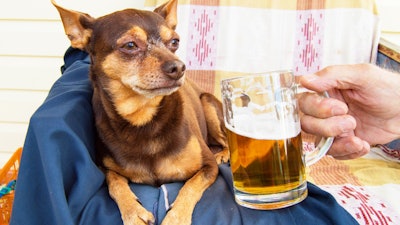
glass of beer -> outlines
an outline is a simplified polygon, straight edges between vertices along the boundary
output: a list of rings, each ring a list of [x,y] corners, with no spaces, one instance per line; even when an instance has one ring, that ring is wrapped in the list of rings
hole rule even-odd
[[[251,74],[240,77],[223,80],[221,84],[224,118],[230,152],[230,161],[233,178],[234,194],[237,203],[248,208],[267,210],[281,208],[293,205],[305,199],[307,195],[307,184],[305,172],[305,166],[317,161],[325,155],[333,142],[333,138],[316,137],[311,135],[302,135],[300,123],[298,104],[296,97],[298,86],[295,82],[293,73],[289,71],[277,71],[255,74]]]

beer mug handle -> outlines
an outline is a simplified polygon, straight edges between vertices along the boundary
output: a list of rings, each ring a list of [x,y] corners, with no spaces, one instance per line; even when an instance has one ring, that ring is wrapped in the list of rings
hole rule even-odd
[[[334,140],[334,138],[332,137],[322,137],[319,143],[315,148],[313,151],[307,152],[305,154],[305,160],[306,166],[309,166],[315,163],[320,160],[323,156],[325,156],[332,144]]]
[[[303,143],[303,149],[305,157],[305,162],[307,167],[315,163],[320,160],[323,156],[325,156],[328,151],[333,143],[334,139],[333,137],[317,137],[313,135],[308,134],[304,135],[304,131],[302,135]],[[307,91],[309,91],[298,85],[297,84],[297,88],[296,93],[301,93]],[[307,138],[305,138],[305,136],[312,137],[310,136],[314,137],[309,139],[313,140],[314,143],[312,143],[308,145],[307,142]],[[325,92],[319,94],[327,98],[329,98],[329,94],[325,91]],[[311,146],[314,148],[310,150],[306,147],[310,147]],[[315,139],[319,143],[316,143],[314,141]]]

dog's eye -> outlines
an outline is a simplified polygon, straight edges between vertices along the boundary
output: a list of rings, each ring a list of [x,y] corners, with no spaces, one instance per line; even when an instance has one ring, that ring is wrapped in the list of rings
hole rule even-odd
[[[134,51],[138,49],[138,47],[136,43],[134,42],[128,42],[122,46],[122,49],[126,51]]]
[[[172,39],[170,43],[172,46],[179,46],[179,39]]]
[[[169,42],[168,47],[171,51],[176,51],[179,47],[179,39],[173,39]]]

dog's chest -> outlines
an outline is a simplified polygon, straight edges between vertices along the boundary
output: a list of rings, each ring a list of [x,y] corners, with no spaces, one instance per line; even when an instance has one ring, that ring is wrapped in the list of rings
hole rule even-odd
[[[171,154],[164,155],[162,154],[157,154],[152,156],[138,155],[131,159],[125,161],[124,165],[118,164],[112,159],[108,157],[103,161],[105,166],[109,169],[114,170],[128,178],[133,182],[138,183],[144,183],[154,185],[158,185],[169,182],[186,180],[193,176],[196,172],[200,170],[203,164],[201,142],[197,137],[193,135],[182,149]]]

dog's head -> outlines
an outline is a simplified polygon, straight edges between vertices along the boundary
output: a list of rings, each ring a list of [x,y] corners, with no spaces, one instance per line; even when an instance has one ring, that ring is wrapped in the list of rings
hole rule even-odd
[[[177,22],[177,0],[171,0],[155,9],[154,12],[130,9],[115,12],[96,19],[87,14],[65,9],[59,6],[52,0],[53,4],[59,12],[67,35],[71,42],[72,47],[84,50],[90,54],[92,62],[92,79],[98,82],[107,83],[111,80],[119,82],[123,86],[132,90],[136,93],[150,98],[170,94],[178,89],[184,81],[185,66],[174,53],[179,48],[179,37],[175,30]]]

